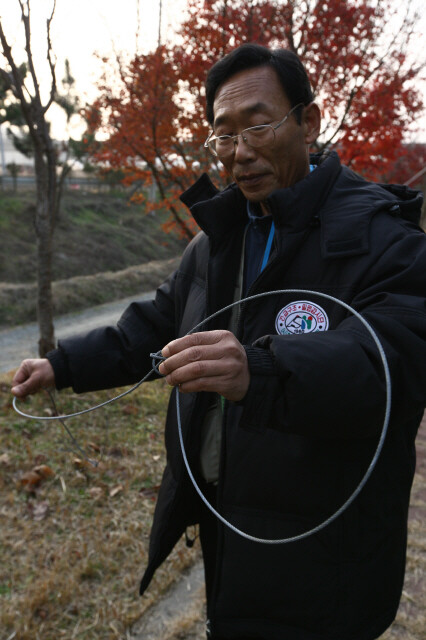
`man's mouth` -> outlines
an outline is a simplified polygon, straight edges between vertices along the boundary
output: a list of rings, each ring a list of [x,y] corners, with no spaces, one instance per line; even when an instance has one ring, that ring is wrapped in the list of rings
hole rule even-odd
[[[239,185],[247,187],[255,186],[262,181],[266,174],[262,173],[251,173],[247,174],[243,174],[236,176],[236,180]]]

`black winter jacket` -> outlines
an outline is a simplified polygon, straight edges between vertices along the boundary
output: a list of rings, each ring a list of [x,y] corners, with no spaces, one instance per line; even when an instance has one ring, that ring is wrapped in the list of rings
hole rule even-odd
[[[304,540],[284,545],[264,545],[246,540],[219,524],[219,553],[213,594],[208,613],[213,634],[225,638],[254,638],[276,640],[373,640],[394,620],[403,586],[409,497],[415,466],[414,440],[426,401],[426,239],[417,222],[422,197],[405,187],[370,184],[341,165],[335,153],[314,160],[319,168],[291,188],[275,191],[268,200],[276,228],[273,251],[269,263],[251,287],[249,294],[285,289],[307,290],[334,296],[352,306],[373,326],[384,348],[392,376],[392,414],[384,448],[371,477],[352,505],[331,525]],[[239,528],[261,538],[283,538],[300,534],[332,515],[347,499],[362,478],[374,454],[382,427],[386,397],[383,370],[376,346],[363,324],[343,307],[316,294],[281,293],[243,304],[237,336],[246,349],[252,381],[243,402],[226,405],[222,441],[221,469],[218,490],[219,511]],[[49,355],[59,388],[70,385],[78,392],[133,383],[151,369],[149,354],[192,329],[199,321],[232,301],[247,217],[246,202],[235,184],[219,193],[205,175],[182,197],[203,231],[190,243],[176,272],[158,290],[154,301],[130,304],[115,328],[96,329],[87,335],[60,341],[59,349]],[[175,401],[173,390],[166,425],[167,461],[151,534],[149,564],[141,584],[141,593],[188,525],[197,522],[200,502],[184,469],[177,436]],[[189,462],[198,478],[200,423],[211,398],[203,394],[182,394],[180,407]],[[207,328],[227,328],[230,314],[220,314]]]

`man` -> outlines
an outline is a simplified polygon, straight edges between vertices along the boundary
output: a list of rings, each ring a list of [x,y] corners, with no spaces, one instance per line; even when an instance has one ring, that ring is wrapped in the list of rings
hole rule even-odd
[[[179,268],[158,290],[154,301],[130,304],[116,327],[97,329],[84,336],[63,340],[47,359],[25,361],[15,376],[13,392],[20,397],[53,383],[59,388],[72,385],[77,392],[136,382],[150,369],[150,352],[161,350],[166,359],[159,367],[169,384],[179,388],[184,440],[190,464],[205,495],[225,518],[252,536],[275,540],[300,535],[331,516],[354,491],[372,460],[382,428],[386,398],[383,370],[376,346],[365,326],[342,306],[318,294],[334,296],[356,309],[375,328],[387,355],[393,384],[392,416],[382,453],[365,487],[344,514],[321,531],[293,544],[269,545],[246,540],[220,523],[206,508],[191,485],[179,450],[173,390],[166,425],[167,462],[151,534],[149,563],[140,588],[145,591],[154,572],[189,525],[199,523],[205,567],[209,637],[217,639],[310,640],[371,640],[378,637],[394,620],[403,584],[409,496],[415,465],[414,440],[426,401],[426,240],[417,224],[421,195],[404,187],[384,187],[369,183],[340,165],[337,153],[309,156],[309,148],[320,132],[320,117],[304,68],[295,54],[245,44],[218,62],[209,73],[206,86],[208,119],[213,129],[205,143],[235,181],[219,193],[205,175],[182,196],[203,231],[188,245]],[[308,293],[281,293],[254,300],[220,315],[193,335],[185,335],[206,316],[244,296],[285,289],[304,290]]]

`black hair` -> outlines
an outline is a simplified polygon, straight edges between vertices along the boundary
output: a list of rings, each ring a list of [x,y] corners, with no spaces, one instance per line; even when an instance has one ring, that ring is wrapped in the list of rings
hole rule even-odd
[[[216,92],[221,85],[232,76],[241,71],[262,66],[268,66],[275,70],[284,91],[292,108],[299,103],[306,105],[312,102],[314,98],[307,73],[299,57],[291,51],[286,49],[272,49],[253,43],[245,43],[232,51],[213,65],[208,72],[205,85],[206,93],[206,114],[208,122],[213,126],[214,116],[213,106]],[[299,109],[295,111],[295,115],[299,123],[301,122]]]

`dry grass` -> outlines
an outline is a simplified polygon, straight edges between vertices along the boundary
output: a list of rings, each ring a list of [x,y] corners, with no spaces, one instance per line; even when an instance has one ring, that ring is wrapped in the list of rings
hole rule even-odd
[[[157,491],[164,463],[163,428],[168,389],[162,381],[145,385],[123,401],[68,423],[79,442],[100,460],[97,468],[90,467],[78,454],[63,450],[69,443],[60,425],[22,419],[12,410],[8,376],[3,376],[0,392],[0,544],[2,561],[0,572],[0,639],[5,640],[11,637],[21,640],[93,639],[100,640],[126,637],[126,630],[195,558],[181,543],[156,575],[148,595],[141,599],[138,594],[138,584],[147,560],[148,538]],[[59,395],[60,411],[68,411],[96,402],[107,394],[101,393],[79,396],[64,392]],[[47,397],[40,395],[26,403],[30,412],[50,411]],[[36,487],[37,475],[45,476]]]
[[[163,426],[168,390],[162,381],[146,385],[119,403],[85,417],[68,422],[79,442],[84,444],[99,460],[98,468],[94,469],[81,462],[81,455],[63,451],[67,439],[58,423],[33,422],[19,418],[12,409],[8,376],[3,376],[0,392],[0,545],[2,562],[0,572],[0,640],[59,640],[101,640],[126,639],[128,629],[196,557],[181,543],[158,571],[146,597],[138,598],[138,584],[147,559],[148,537],[156,495],[164,462]],[[426,598],[424,578],[426,570],[426,423],[424,419],[417,443],[418,463],[411,501],[406,579],[401,604],[396,621],[380,640],[423,640],[426,626]],[[171,638],[200,640],[205,636],[199,612],[177,625]],[[60,410],[71,411],[104,398],[105,393],[76,396],[66,392],[59,395]],[[52,468],[55,474],[42,480],[38,488],[31,487],[31,476],[24,475],[36,469]],[[30,400],[29,407],[36,413],[50,409],[46,397],[39,396]]]

